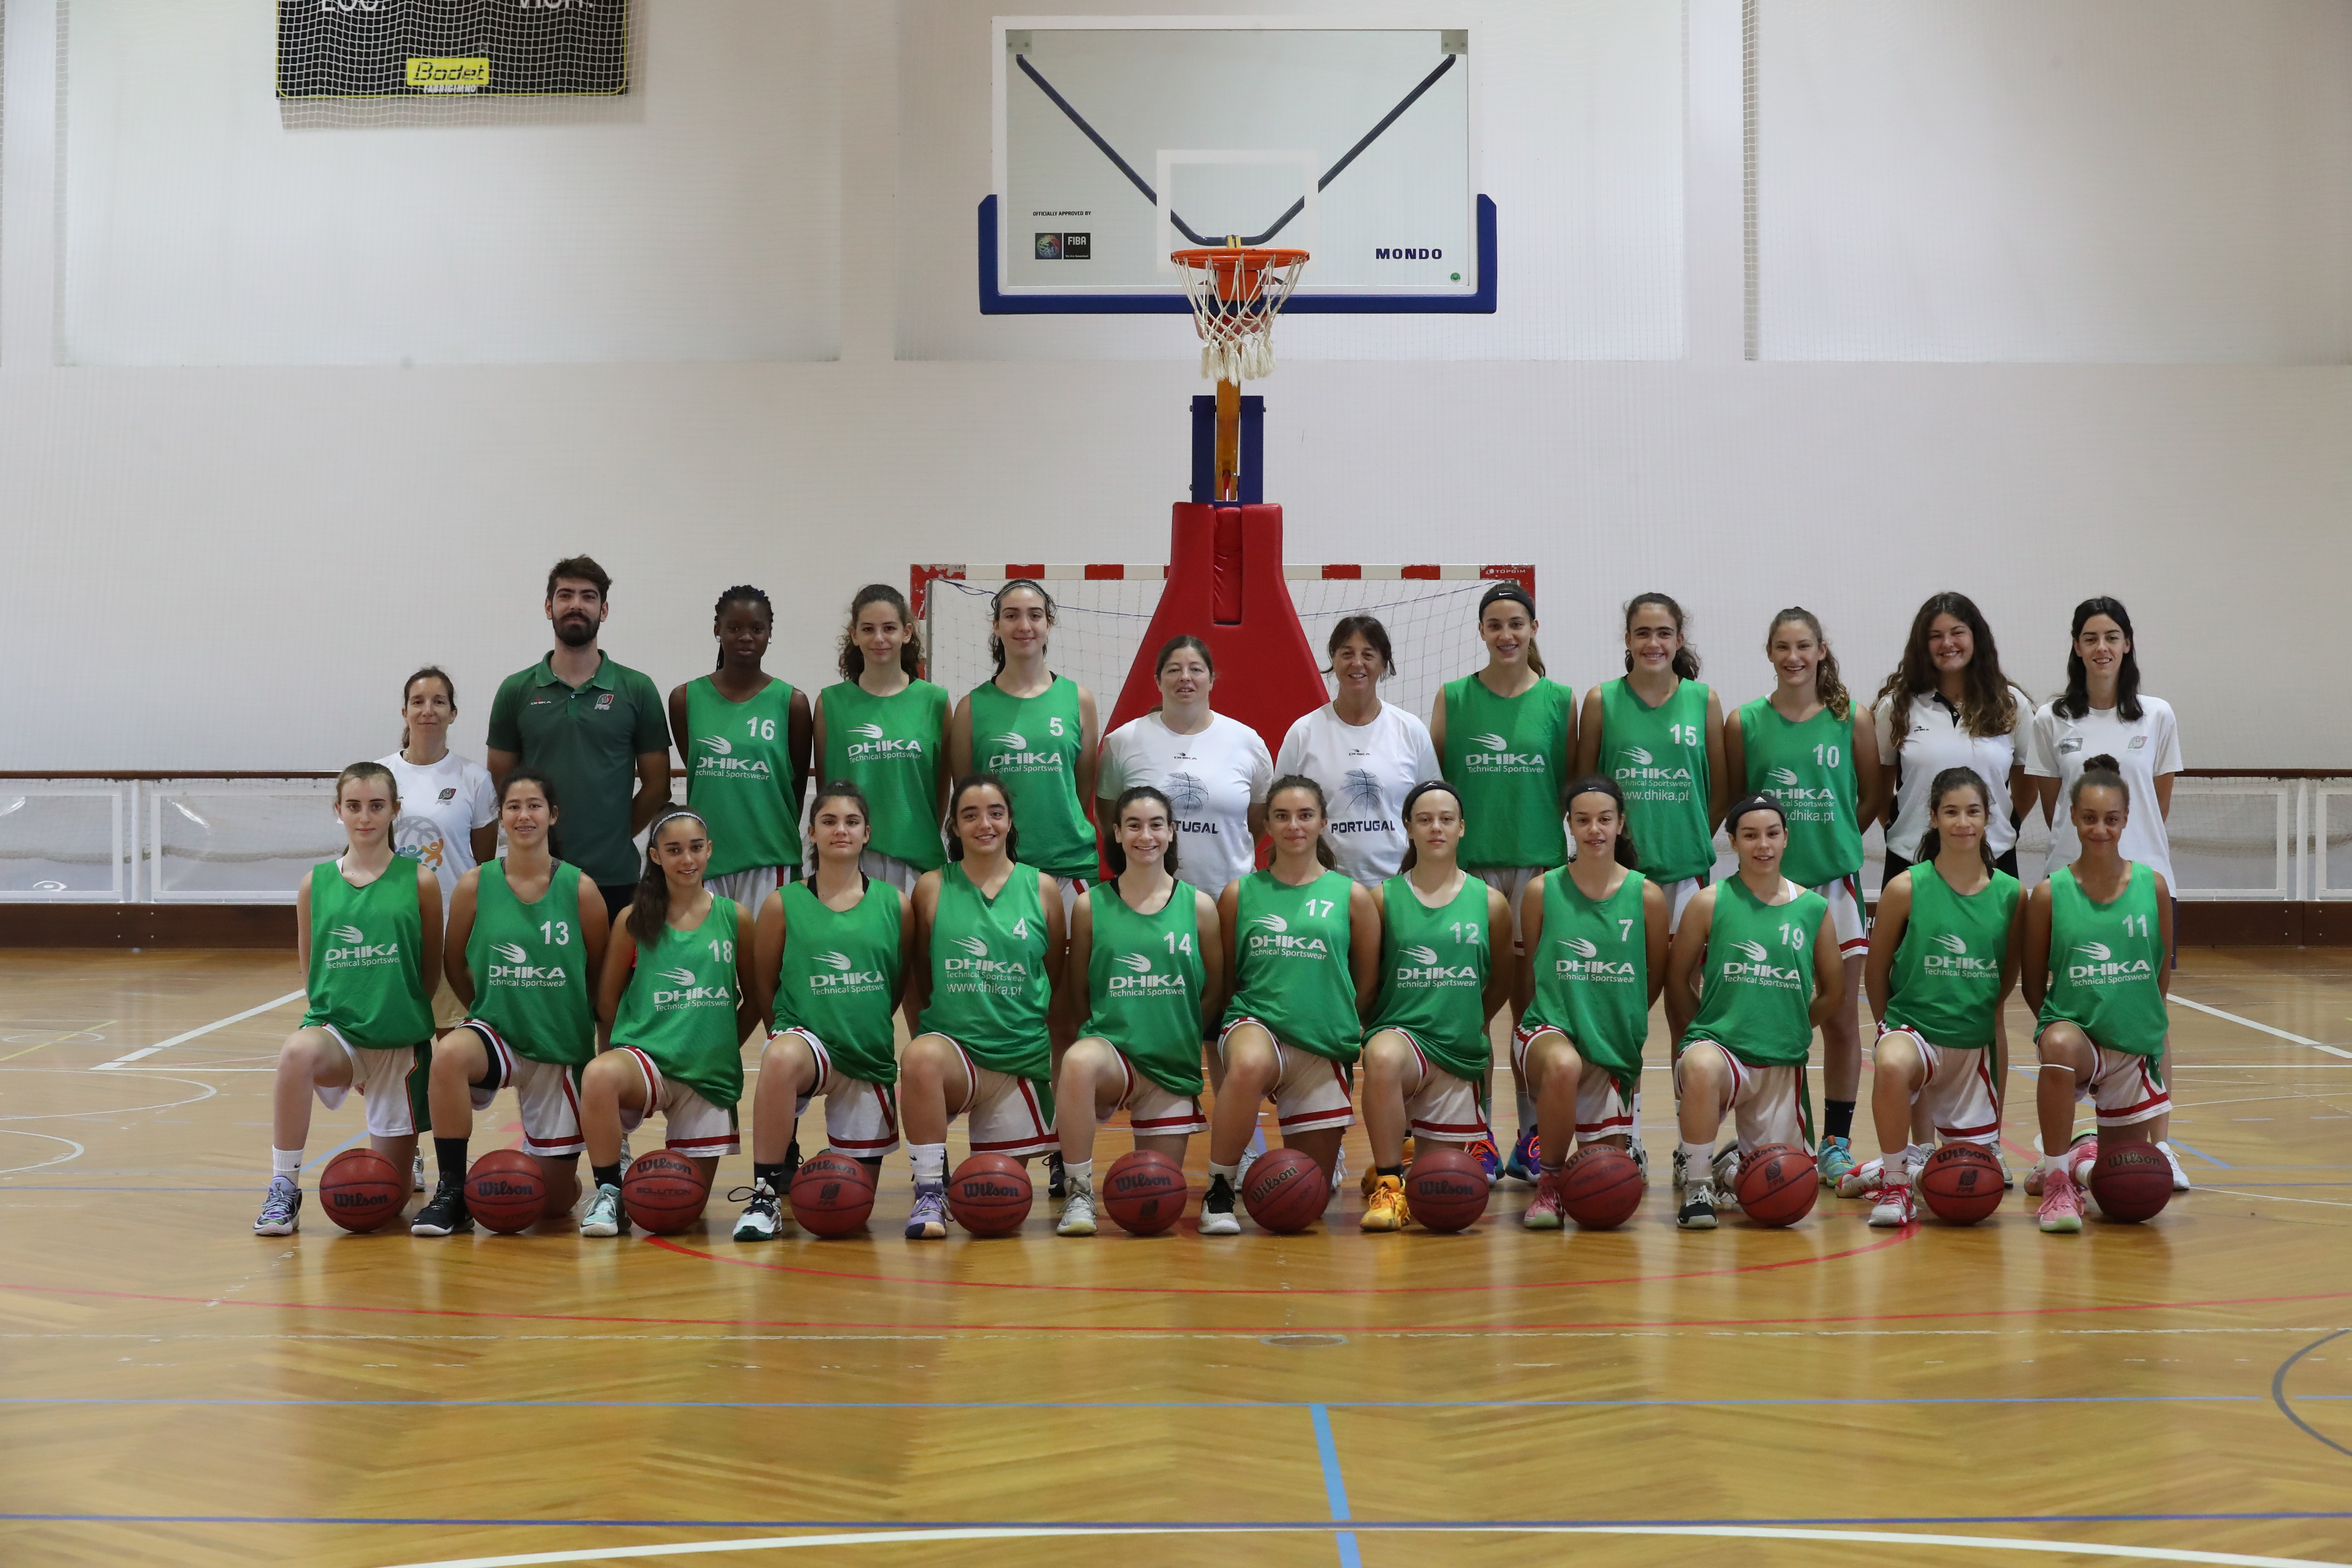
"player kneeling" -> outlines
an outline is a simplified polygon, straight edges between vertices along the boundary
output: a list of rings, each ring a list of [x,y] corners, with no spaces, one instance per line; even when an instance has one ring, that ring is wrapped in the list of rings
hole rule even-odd
[[[315,866],[297,894],[298,949],[306,974],[308,1011],[280,1049],[274,1089],[272,1180],[253,1230],[258,1236],[295,1234],[302,1198],[299,1175],[314,1099],[335,1110],[354,1087],[362,1094],[373,1149],[404,1173],[410,1171],[419,1130],[433,1023],[430,1005],[443,930],[437,879],[431,868],[394,855],[390,836],[400,807],[395,781],[384,765],[369,761],[346,767],[335,781],[334,811],[348,841],[341,858]]]
[[[446,975],[468,1016],[433,1045],[430,1091],[437,1182],[435,1194],[411,1223],[412,1235],[442,1237],[474,1228],[464,1197],[473,1120],[506,1085],[515,1089],[527,1152],[538,1162],[547,1184],[549,1215],[567,1212],[578,1195],[576,1164],[583,1147],[577,1103],[581,1071],[595,1054],[595,1018],[590,986],[605,950],[609,922],[600,892],[575,867],[552,858],[549,841],[560,813],[553,784],[533,769],[517,768],[499,788],[499,810],[508,846],[505,857],[467,871],[453,892],[446,940]]]
[[[1401,873],[1382,885],[1382,985],[1364,1048],[1362,1105],[1374,1166],[1365,1178],[1368,1204],[1360,1223],[1366,1232],[1402,1229],[1409,1217],[1402,1184],[1404,1142],[1408,1125],[1415,1140],[1463,1148],[1492,1134],[1480,1101],[1480,1084],[1492,1062],[1486,1023],[1507,997],[1512,968],[1494,962],[1495,945],[1512,941],[1512,918],[1505,894],[1463,870],[1456,858],[1465,822],[1459,796],[1444,781],[1424,781],[1407,795],[1402,812],[1410,841]]]
[[[860,867],[870,840],[871,812],[861,791],[845,781],[821,788],[810,814],[817,870],[812,881],[787,883],[764,899],[756,925],[754,975],[763,989],[756,1001],[774,1029],[762,1052],[754,1110],[752,1189],[732,1235],[739,1243],[773,1238],[798,1159],[797,1119],[814,1095],[824,1095],[827,1147],[858,1160],[874,1173],[898,1141],[893,1012],[900,1002],[915,933],[908,897],[892,884],[866,877]]]
[[[1737,876],[1697,893],[1686,908],[1673,941],[1665,990],[1670,1009],[1685,1005],[1703,969],[1696,1014],[1681,1032],[1675,1079],[1683,1152],[1688,1175],[1677,1223],[1684,1229],[1715,1229],[1717,1205],[1733,1202],[1738,1154],[1770,1143],[1810,1144],[1810,1100],[1803,1075],[1813,1028],[1843,997],[1843,960],[1824,898],[1786,879],[1779,870],[1787,838],[1785,813],[1775,797],[1758,793],[1733,805],[1726,824],[1740,863]],[[1738,1111],[1738,1145],[1717,1155],[1713,1144],[1726,1113]]]
[[[2019,882],[1995,868],[1985,841],[1990,791],[1975,771],[1961,766],[1939,773],[1930,787],[1930,821],[1915,864],[1887,883],[1879,901],[1865,971],[1866,991],[1882,1032],[1874,1051],[1873,1113],[1883,1155],[1847,1173],[1838,1184],[1840,1196],[1874,1196],[1870,1225],[1900,1227],[1915,1217],[1913,1179],[1933,1148],[1909,1142],[1915,1106],[1926,1110],[1938,1141],[1997,1148],[2000,1121],[1994,1046],[2000,1011],[2020,971],[2023,935]]]
[[[1209,1126],[1201,1108],[1202,1027],[1223,989],[1223,956],[1215,906],[1207,895],[1178,879],[1172,806],[1160,790],[1146,785],[1127,789],[1116,800],[1107,858],[1114,878],[1096,885],[1076,903],[1065,966],[1065,986],[1073,996],[1083,987],[1090,1007],[1087,1022],[1063,1058],[1056,1088],[1057,1130],[1067,1186],[1057,1235],[1095,1234],[1094,1145],[1098,1121],[1122,1109],[1128,1112],[1137,1148],[1166,1154],[1181,1164],[1190,1135]]]

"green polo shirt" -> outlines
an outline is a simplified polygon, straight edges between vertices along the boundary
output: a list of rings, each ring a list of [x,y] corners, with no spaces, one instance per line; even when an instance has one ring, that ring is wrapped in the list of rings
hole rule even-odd
[[[488,744],[550,774],[560,796],[560,858],[579,867],[595,882],[608,886],[636,882],[642,864],[629,823],[639,753],[669,751],[671,739],[661,697],[648,677],[602,654],[595,675],[575,689],[553,675],[551,657],[507,679],[498,690],[488,720]]]

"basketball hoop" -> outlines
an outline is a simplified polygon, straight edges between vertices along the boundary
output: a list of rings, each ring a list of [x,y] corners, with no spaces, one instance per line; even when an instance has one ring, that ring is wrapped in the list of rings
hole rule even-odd
[[[1202,368],[1204,378],[1236,384],[1246,378],[1264,379],[1276,368],[1272,337],[1275,321],[1294,289],[1309,253],[1300,249],[1227,247],[1176,250],[1171,258],[1181,271],[1202,346]]]

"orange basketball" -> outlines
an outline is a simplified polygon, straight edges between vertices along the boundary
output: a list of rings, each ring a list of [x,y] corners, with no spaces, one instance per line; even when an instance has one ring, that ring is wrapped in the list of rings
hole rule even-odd
[[[1927,1208],[1948,1224],[1972,1226],[1997,1212],[2004,1196],[2004,1184],[1998,1159],[1981,1145],[1963,1142],[1944,1145],[1932,1152],[1916,1179],[1918,1194]]]
[[[344,1229],[361,1234],[377,1229],[402,1212],[407,1193],[407,1181],[390,1161],[368,1148],[355,1148],[337,1155],[327,1163],[318,1185],[320,1202],[329,1217]]]
[[[485,1228],[498,1234],[514,1234],[528,1228],[541,1218],[545,1209],[549,1188],[536,1159],[519,1150],[504,1149],[489,1151],[474,1163],[466,1178],[465,1199],[467,1210]]]
[[[992,1153],[977,1153],[960,1164],[947,1184],[947,1205],[957,1222],[974,1236],[992,1237],[1016,1232],[1029,1215],[1034,1190],[1025,1169],[1013,1157]]]
[[[1737,1201],[1750,1220],[1766,1227],[1780,1228],[1796,1225],[1812,1210],[1819,1194],[1818,1169],[1813,1156],[1796,1145],[1772,1143],[1742,1154],[1736,1184]]]
[[[829,1238],[854,1234],[865,1227],[876,1202],[876,1182],[864,1164],[853,1157],[828,1151],[802,1163],[790,1184],[789,1197],[793,1217],[800,1228],[813,1236]]]
[[[2173,1193],[2170,1168],[2162,1152],[2148,1142],[2123,1142],[2102,1140],[2101,1152],[2090,1175],[2090,1191],[2105,1218],[2126,1223],[2143,1222],[2162,1212]]]
[[[1269,1151],[1251,1165],[1240,1196],[1253,1221],[1270,1233],[1289,1234],[1304,1230],[1320,1218],[1330,1198],[1329,1186],[1318,1162],[1296,1148]]]
[[[635,1158],[624,1176],[622,1187],[623,1203],[631,1222],[655,1235],[669,1235],[682,1230],[701,1217],[709,1190],[697,1168],[683,1157],[666,1150],[651,1151]]]
[[[1484,1215],[1491,1192],[1485,1170],[1477,1159],[1454,1145],[1426,1144],[1407,1172],[1403,1182],[1408,1208],[1414,1221],[1435,1232],[1458,1232],[1470,1227]]]
[[[1604,1143],[1581,1148],[1557,1173],[1549,1177],[1564,1211],[1580,1228],[1601,1230],[1613,1228],[1629,1220],[1639,1208],[1644,1188],[1638,1164],[1631,1155]]]
[[[1135,1236],[1155,1236],[1171,1229],[1181,1216],[1189,1194],[1188,1182],[1179,1163],[1163,1153],[1136,1149],[1110,1164],[1097,1192],[1104,1210],[1121,1228]]]

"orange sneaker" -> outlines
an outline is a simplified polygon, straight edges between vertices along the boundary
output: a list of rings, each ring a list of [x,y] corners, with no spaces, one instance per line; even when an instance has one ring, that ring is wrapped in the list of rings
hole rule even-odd
[[[1401,1180],[1394,1176],[1381,1176],[1377,1179],[1360,1222],[1360,1228],[1367,1232],[1391,1232],[1405,1228],[1410,1217]]]

